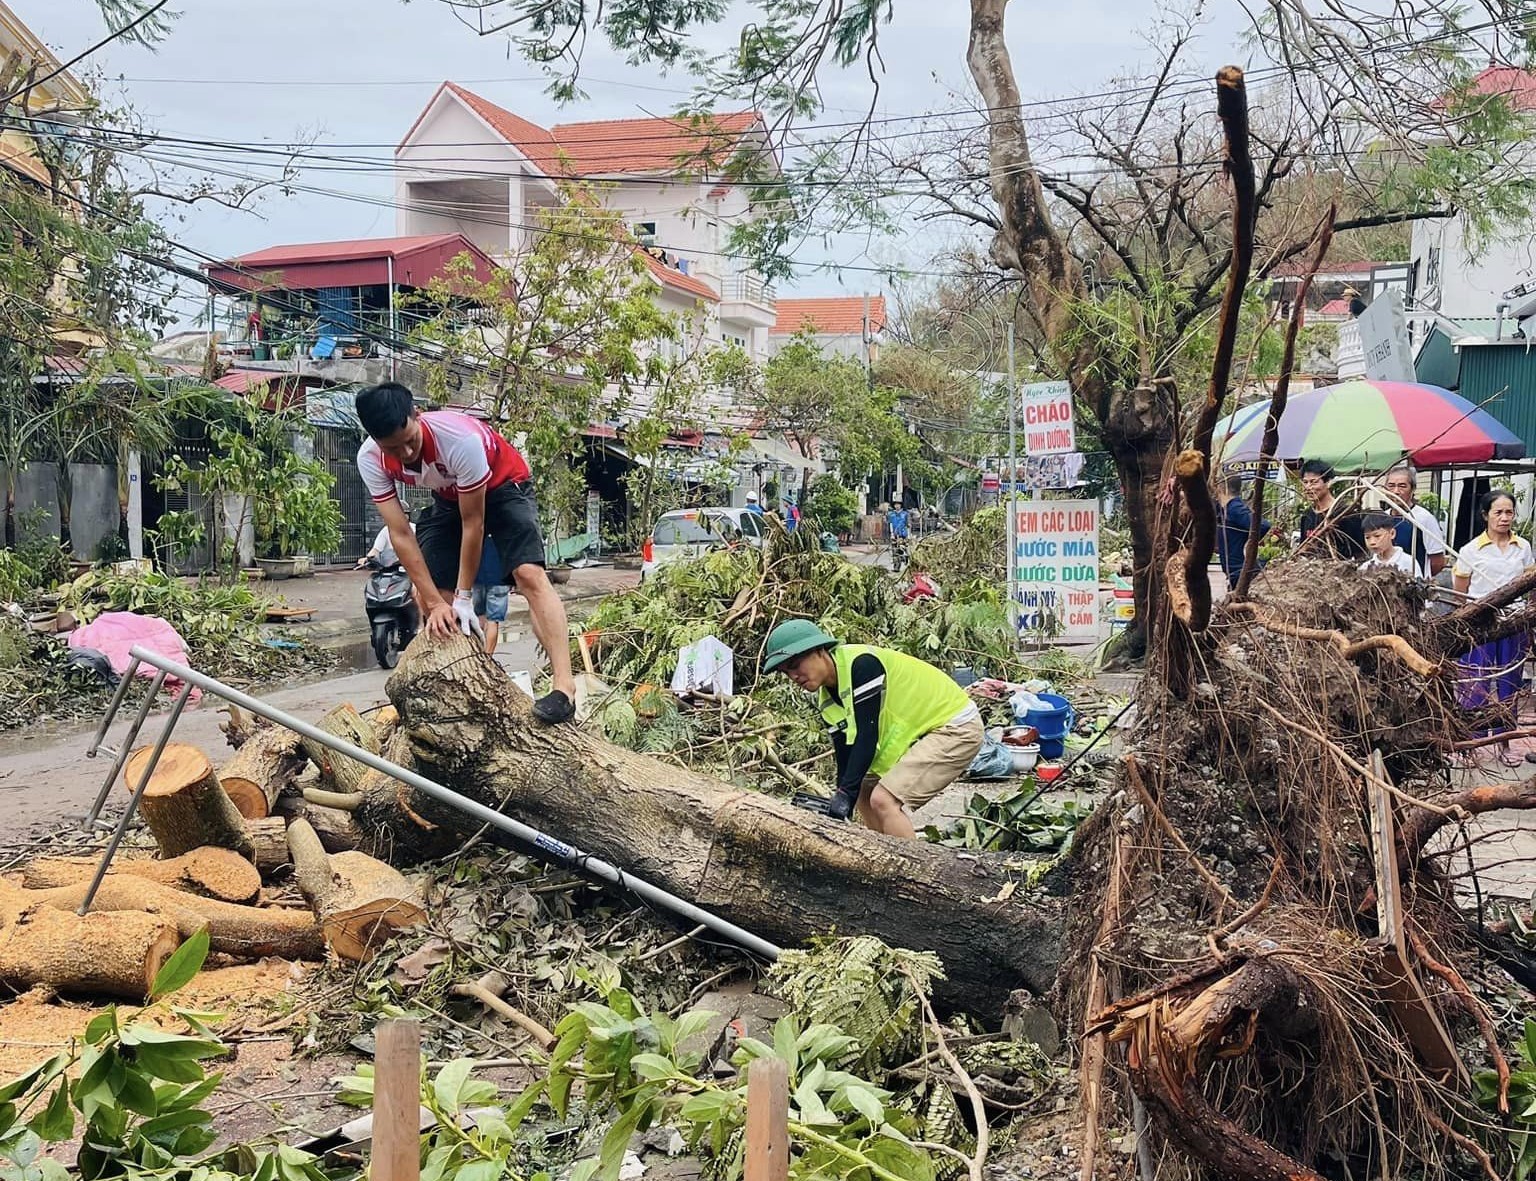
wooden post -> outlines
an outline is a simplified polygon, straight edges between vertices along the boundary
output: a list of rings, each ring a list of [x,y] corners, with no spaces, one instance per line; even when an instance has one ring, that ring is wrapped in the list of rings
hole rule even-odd
[[[744,1181],[787,1181],[789,1160],[788,1107],[788,1065],[776,1056],[753,1060],[748,1071],[748,1089]]]
[[[376,1033],[374,1111],[369,1181],[420,1181],[421,1056],[419,1023],[412,1020],[390,1020],[380,1024]]]

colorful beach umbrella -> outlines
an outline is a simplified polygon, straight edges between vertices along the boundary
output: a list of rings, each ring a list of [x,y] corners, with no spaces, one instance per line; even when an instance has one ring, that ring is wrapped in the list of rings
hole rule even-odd
[[[1400,382],[1355,380],[1291,396],[1281,420],[1275,457],[1284,463],[1319,458],[1344,471],[1379,470],[1407,458],[1420,467],[1466,466],[1493,459],[1520,459],[1527,453],[1523,441],[1490,414],[1452,392],[1437,386]],[[1219,465],[1258,461],[1269,404],[1267,399],[1240,409],[1217,424],[1212,446]]]

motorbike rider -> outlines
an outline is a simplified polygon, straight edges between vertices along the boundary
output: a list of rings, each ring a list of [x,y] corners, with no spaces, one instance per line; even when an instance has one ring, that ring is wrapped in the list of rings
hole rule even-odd
[[[368,552],[356,562],[356,568],[364,568],[371,562],[376,562],[380,568],[386,569],[399,565],[398,555],[390,539],[389,528],[386,524],[381,528]],[[407,517],[413,535],[416,527],[414,523],[409,521],[409,513]]]

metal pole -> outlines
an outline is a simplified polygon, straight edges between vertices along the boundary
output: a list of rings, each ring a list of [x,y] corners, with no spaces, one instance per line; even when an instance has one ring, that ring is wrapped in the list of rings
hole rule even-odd
[[[166,678],[165,671],[157,670],[147,694],[141,703],[134,720],[117,748],[113,764],[84,822],[85,829],[94,829],[113,784],[127,759],[133,744],[153,705]],[[136,668],[139,662],[135,660],[132,665]]]
[[[398,327],[397,320],[394,263],[394,255],[389,255],[386,260],[387,264],[387,297],[389,301],[388,316],[388,330],[390,341],[390,378],[393,382],[397,377],[397,358],[398,352],[397,339]]]
[[[140,662],[136,658],[131,660],[119,681],[107,710],[93,739],[85,753],[87,758],[94,758],[104,743],[107,733],[126,695],[129,686],[135,677]]]
[[[477,821],[499,829],[539,849],[557,863],[627,889],[642,900],[664,908],[696,925],[701,924],[766,959],[777,960],[781,948],[695,905],[545,833],[453,791],[409,769],[400,766],[205,675],[136,645],[131,654],[191,686],[196,686],[394,778],[462,812]],[[171,718],[172,726],[179,715],[180,698]]]
[[[1015,365],[1015,327],[1011,322],[1007,328],[1008,401],[1008,443],[1009,465],[1008,469],[1006,537],[1007,541],[1006,570],[1008,609],[1015,645],[1019,638],[1019,616],[1016,591],[1016,520],[1017,443],[1016,436],[1016,407],[1017,395]]]
[[[106,874],[112,860],[135,814],[165,747],[179,719],[192,690],[192,685],[189,680],[183,686],[174,702],[170,713],[131,798],[105,849],[100,863],[77,912],[81,917],[86,914]],[[135,655],[141,654],[135,649]]]

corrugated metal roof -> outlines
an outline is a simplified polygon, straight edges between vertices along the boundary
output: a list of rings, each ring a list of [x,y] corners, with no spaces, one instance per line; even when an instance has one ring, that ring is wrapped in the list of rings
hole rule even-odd
[[[491,277],[495,265],[488,256],[461,233],[283,245],[254,252],[206,268],[211,279],[230,288],[246,290],[290,290],[383,285],[391,279],[398,286],[424,287],[433,279],[444,275],[450,261],[465,253],[475,262],[476,277],[483,282]]]
[[[555,141],[572,159],[583,174],[633,173],[716,172],[733,157],[744,134],[762,125],[762,118],[755,110],[730,114],[610,120],[560,124],[550,129]]]
[[[1498,345],[1467,347],[1460,348],[1460,396],[1481,407],[1525,441],[1528,455],[1536,455],[1536,348],[1529,347],[1534,343],[1521,340]]]

